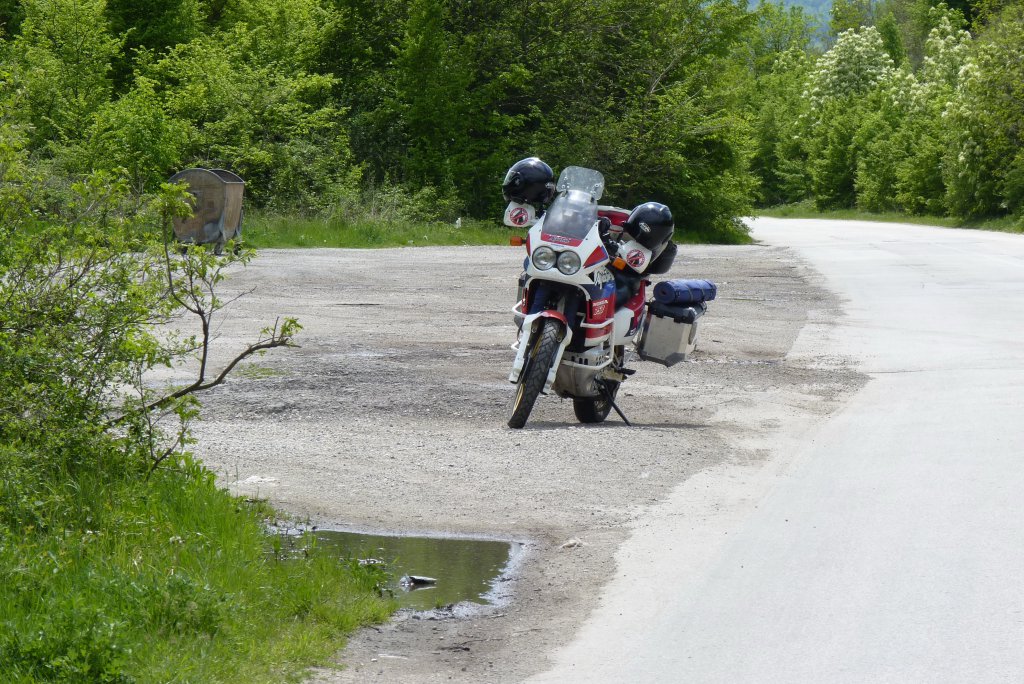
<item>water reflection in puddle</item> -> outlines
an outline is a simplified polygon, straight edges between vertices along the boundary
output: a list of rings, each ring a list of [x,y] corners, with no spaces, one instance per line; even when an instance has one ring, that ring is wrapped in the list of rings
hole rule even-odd
[[[522,545],[514,543],[474,539],[375,535],[350,532],[318,530],[313,532],[320,550],[347,559],[375,559],[383,562],[392,579],[392,588],[401,607],[419,610],[428,610],[465,601],[481,604],[492,604],[499,598],[494,586]],[[436,583],[405,586],[399,581],[406,576],[436,578]]]

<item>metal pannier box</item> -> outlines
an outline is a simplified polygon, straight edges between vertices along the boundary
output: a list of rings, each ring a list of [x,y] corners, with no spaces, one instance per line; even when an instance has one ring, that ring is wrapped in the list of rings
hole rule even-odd
[[[668,305],[655,301],[648,302],[641,329],[635,341],[635,347],[641,359],[656,362],[668,367],[685,360],[695,349],[699,318],[707,311],[707,304],[703,302],[686,305]]]

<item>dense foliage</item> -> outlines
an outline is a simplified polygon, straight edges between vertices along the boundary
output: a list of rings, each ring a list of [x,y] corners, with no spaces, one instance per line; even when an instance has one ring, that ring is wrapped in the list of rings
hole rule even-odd
[[[264,525],[267,511],[231,497],[191,455],[189,425],[196,416],[195,392],[215,386],[224,376],[210,365],[211,324],[225,304],[216,293],[225,268],[248,260],[248,253],[219,257],[202,248],[172,250],[164,240],[170,215],[185,209],[181,187],[165,186],[149,196],[132,193],[129,182],[144,182],[146,166],[130,173],[93,171],[72,182],[59,172],[41,173],[64,162],[55,156],[44,166],[30,153],[36,128],[18,121],[11,108],[24,103],[19,92],[0,100],[0,378],[0,677],[4,682],[281,681],[332,654],[340,636],[361,622],[384,619],[390,605],[379,597],[377,573],[320,559],[300,563],[274,558]],[[298,325],[289,319],[267,329],[235,358],[288,344]],[[150,370],[166,365],[194,368],[193,382],[171,389],[146,380]],[[148,131],[151,110],[123,117],[124,127],[106,127],[111,151],[132,143],[132,121]],[[47,116],[41,99],[25,109],[59,131],[79,124],[86,132],[107,121]],[[84,95],[69,98],[84,110],[127,107],[127,99],[89,105]],[[160,332],[173,317],[183,331],[195,323],[196,335],[182,338]],[[28,11],[23,26],[31,30],[37,16]]]
[[[833,40],[820,56],[807,49],[779,53],[770,71],[755,75],[755,97],[748,103],[759,132],[752,168],[761,178],[759,202],[770,205],[812,200],[819,209],[845,208],[954,216],[964,220],[1012,215],[1024,226],[1022,199],[1022,144],[1024,64],[1024,7],[1019,3],[987,0],[934,3],[925,0],[836,0],[832,12]],[[780,13],[764,6],[760,9],[770,28],[780,23]]]
[[[969,218],[1020,213],[1020,85],[1021,3],[1004,0],[859,0],[761,2],[756,8],[741,0],[606,0],[582,4],[565,0],[491,3],[480,0],[147,0],[12,0],[1,7],[0,86],[14,103],[4,117],[24,132],[34,165],[72,180],[99,169],[124,177],[141,196],[184,165],[224,166],[247,178],[249,202],[275,213],[363,220],[382,194],[405,208],[401,220],[452,222],[458,215],[493,220],[500,210],[499,181],[511,161],[537,153],[557,168],[570,164],[591,165],[606,172],[610,202],[626,206],[651,198],[668,202],[690,235],[723,240],[740,239],[734,219],[752,206],[812,200],[818,206],[939,213]]]
[[[609,180],[608,202],[627,207],[650,198],[668,203],[677,217],[678,239],[746,240],[737,219],[757,204],[813,203],[817,207],[1024,221],[1024,4],[1012,0],[833,0],[826,39],[799,3],[749,5],[743,0],[506,0],[7,0],[0,3],[0,580],[0,660],[4,681],[211,681],[268,678],[268,663],[307,663],[322,657],[332,635],[387,612],[371,595],[376,578],[367,570],[310,565],[300,573],[264,553],[260,514],[221,492],[189,453],[189,423],[197,416],[193,394],[221,378],[206,366],[211,321],[222,305],[215,289],[227,266],[247,259],[190,249],[181,256],[162,241],[169,216],[183,208],[182,189],[161,184],[183,166],[228,167],[246,178],[248,202],[272,217],[256,227],[284,235],[283,221],[315,245],[358,233],[362,244],[408,244],[433,231],[437,242],[456,242],[479,234],[451,226],[457,217],[493,220],[501,213],[499,184],[507,166],[526,155],[540,155],[557,168],[576,163],[601,169]],[[163,395],[145,379],[149,370],[196,356],[197,381]],[[193,339],[170,339],[153,331],[181,314],[194,317],[201,332]],[[288,343],[296,323],[268,328],[242,355]],[[402,223],[402,230],[378,235],[374,225]]]
[[[494,3],[477,0],[416,0],[412,2],[345,0],[151,0],[141,3],[118,0],[20,0],[2,12],[7,37],[0,47],[4,90],[17,101],[7,117],[25,131],[34,162],[73,179],[98,169],[123,176],[140,196],[184,166],[223,166],[246,178],[250,202],[269,211],[334,217],[351,215],[383,193],[404,196],[411,220],[452,221],[459,215],[492,220],[501,213],[499,184],[508,165],[529,154],[541,155],[556,168],[579,163],[601,169],[609,179],[608,201],[628,207],[651,198],[668,202],[691,234],[738,240],[743,232],[733,218],[749,210],[754,178],[748,171],[751,125],[738,105],[734,51],[749,34],[754,19],[740,0],[612,0],[582,4],[568,0]]]

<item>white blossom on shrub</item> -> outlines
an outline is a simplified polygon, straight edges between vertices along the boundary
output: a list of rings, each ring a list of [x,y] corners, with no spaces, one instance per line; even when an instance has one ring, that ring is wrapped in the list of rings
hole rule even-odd
[[[955,89],[959,80],[960,71],[966,64],[970,48],[971,34],[961,28],[963,17],[959,12],[950,10],[943,4],[936,8],[932,8],[931,12],[936,19],[936,26],[930,32],[925,44],[925,54],[920,72],[922,81],[932,86],[944,86]]]
[[[850,29],[841,34],[833,47],[818,59],[816,66],[809,77],[806,95],[811,99],[812,109],[817,109],[826,102],[868,93],[895,70],[893,61],[884,48],[882,37],[875,27],[862,27],[858,29]]]
[[[1024,110],[1020,103],[1024,100],[1024,7],[1009,4],[998,21],[991,23],[974,45],[970,55],[958,63],[950,59],[949,72],[955,71],[955,91],[943,114],[948,140],[943,172],[947,187],[947,202],[950,212],[960,216],[985,216],[1007,211],[1016,213],[1024,224]]]

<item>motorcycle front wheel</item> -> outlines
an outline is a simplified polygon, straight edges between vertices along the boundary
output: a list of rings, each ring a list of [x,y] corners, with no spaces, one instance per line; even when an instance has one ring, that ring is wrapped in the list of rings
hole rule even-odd
[[[512,413],[508,423],[509,427],[517,429],[524,427],[531,413],[536,400],[543,388],[556,353],[563,337],[562,323],[554,319],[545,318],[540,332],[536,337],[532,347],[527,352],[525,367],[518,383],[512,406]]]

